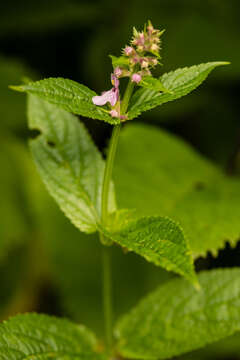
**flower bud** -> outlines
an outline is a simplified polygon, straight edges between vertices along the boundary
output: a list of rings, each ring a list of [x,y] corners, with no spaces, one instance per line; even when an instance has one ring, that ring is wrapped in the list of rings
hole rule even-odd
[[[122,74],[122,70],[119,66],[115,68],[114,70],[114,74],[118,79]]]
[[[119,117],[118,111],[114,109],[109,112],[112,117],[115,118]]]
[[[141,45],[144,45],[145,39],[144,33],[142,32],[140,33],[139,34],[139,41]]]
[[[142,58],[141,65],[142,68],[147,68],[149,64],[149,62],[147,60],[143,59]]]
[[[150,50],[154,52],[158,52],[159,50],[159,46],[157,44],[153,43],[150,48]]]
[[[138,84],[141,80],[142,79],[141,75],[137,74],[139,73],[134,73],[131,78],[132,82],[134,82]]]
[[[111,75],[111,79],[112,85],[116,88],[120,87],[119,86],[119,80],[115,74],[116,73],[112,74]]]
[[[128,47],[125,47],[124,51],[125,55],[129,56],[133,53],[134,49],[130,46],[126,46]]]
[[[127,115],[120,115],[120,119],[123,121],[127,120]]]
[[[139,45],[137,48],[137,51],[142,52],[143,52],[144,48],[144,46],[143,45]]]

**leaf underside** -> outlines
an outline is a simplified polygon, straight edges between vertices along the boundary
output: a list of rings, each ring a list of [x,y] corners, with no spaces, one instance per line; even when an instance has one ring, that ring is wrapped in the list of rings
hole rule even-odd
[[[219,169],[195,151],[188,144],[164,131],[151,126],[136,124],[129,124],[122,132],[117,156],[114,176],[119,205],[126,208],[135,208],[138,216],[160,215],[167,216],[181,224],[189,242],[190,248],[195,256],[205,255],[209,250],[214,254],[224,246],[227,239],[234,246],[240,237],[239,213],[240,205],[240,179],[232,177],[228,177]]]
[[[200,273],[199,278],[201,290],[197,291],[183,279],[176,279],[168,282],[144,299],[129,313],[122,318],[117,325],[115,333],[118,339],[118,350],[121,355],[128,358],[139,359],[166,359],[194,350],[221,339],[227,337],[240,330],[240,269],[219,269]]]
[[[30,141],[31,150],[36,164],[40,174],[49,192],[53,197],[67,217],[71,220],[74,225],[82,231],[88,233],[95,232],[101,216],[101,196],[104,170],[105,164],[100,153],[92,141],[83,124],[73,115],[37,97],[29,95],[28,112],[29,125],[30,129],[38,129],[42,133],[35,139]],[[113,184],[110,188],[109,205],[110,212],[115,210],[115,202]]]

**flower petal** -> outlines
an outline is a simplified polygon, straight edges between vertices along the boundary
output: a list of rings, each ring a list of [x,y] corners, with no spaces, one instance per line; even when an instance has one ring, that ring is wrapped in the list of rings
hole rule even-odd
[[[104,105],[108,102],[110,102],[113,107],[112,103],[114,95],[114,88],[112,88],[112,89],[106,92],[105,92],[100,96],[95,96],[92,98],[92,102],[96,105],[100,106]],[[115,103],[114,104],[115,106]]]

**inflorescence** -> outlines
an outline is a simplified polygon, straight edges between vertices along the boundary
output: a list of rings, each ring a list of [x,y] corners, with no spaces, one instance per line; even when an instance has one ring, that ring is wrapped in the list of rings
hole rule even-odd
[[[160,38],[164,31],[160,31],[154,28],[150,21],[149,22],[142,32],[138,32],[134,27],[133,32],[133,37],[130,44],[124,47],[122,56],[116,58],[114,70],[113,74],[111,74],[111,80],[113,86],[111,90],[104,92],[99,96],[95,96],[91,99],[95,105],[102,106],[109,103],[111,107],[109,113],[112,117],[116,117],[122,120],[126,120],[126,115],[121,113],[121,106],[119,86],[119,79],[125,77],[129,77],[133,83],[138,84],[141,82],[144,77],[152,75],[151,70],[159,64],[160,56],[161,42]]]

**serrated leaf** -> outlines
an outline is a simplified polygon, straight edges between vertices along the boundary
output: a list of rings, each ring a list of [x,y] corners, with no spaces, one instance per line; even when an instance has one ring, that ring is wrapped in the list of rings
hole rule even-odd
[[[216,255],[218,249],[223,248],[227,239],[234,245],[238,241],[240,232],[239,218],[240,202],[240,182],[238,178],[225,176],[221,170],[199,154],[185,142],[166,132],[155,127],[137,124],[130,124],[122,130],[116,162],[114,178],[120,207],[125,208],[135,208],[138,216],[155,215],[167,216],[176,221],[182,226],[189,242],[190,248],[195,256],[204,255],[209,251]],[[152,174],[154,168],[154,177]]]
[[[165,359],[197,349],[231,335],[240,330],[240,269],[220,269],[218,270],[204,272],[199,275],[199,280],[201,287],[201,291],[195,291],[192,286],[182,279],[176,279],[171,281],[160,287],[154,292],[144,299],[128,314],[123,317],[118,324],[116,329],[116,333],[118,340],[118,349],[120,354],[128,358],[149,359]]]
[[[156,91],[157,92],[161,92],[172,93],[171,91],[164,87],[163,83],[159,79],[149,76],[145,76],[147,77],[143,77],[143,78],[138,85],[144,88]]]
[[[12,89],[29,93],[37,96],[69,112],[91,118],[105,121],[111,124],[115,124],[119,123],[119,119],[111,117],[108,113],[108,111],[102,107],[99,107],[93,104],[92,98],[98,94],[91,90],[87,87],[74,81],[69,79],[57,78],[49,78],[38,81],[29,83],[25,85],[17,86],[11,86]]]
[[[129,65],[129,58],[125,56],[122,56],[118,57],[111,55],[109,55],[111,59],[113,68],[118,67],[118,66],[121,67],[128,67]]]
[[[43,100],[34,96],[30,96],[28,106],[28,116],[30,129],[39,129],[42,133],[38,137],[30,142],[31,151],[40,174],[49,192],[53,197],[67,217],[71,220],[74,225],[82,231],[89,233],[96,231],[96,224],[100,221],[101,213],[101,195],[104,171],[105,164],[100,153],[92,141],[83,124],[73,115]],[[112,185],[110,192],[109,206],[110,212],[115,210],[114,190]]]
[[[107,359],[96,351],[97,345],[97,341],[94,335],[87,329],[83,326],[77,325],[67,320],[44,315],[32,314],[19,315],[0,325],[0,360],[8,360],[39,359],[44,360],[51,359],[88,360]]]
[[[133,96],[130,103],[129,108],[128,115],[128,119],[132,119],[135,118],[143,112],[170,101],[172,101],[182,97],[186,95],[192,91],[196,88],[206,79],[208,75],[215,67],[228,64],[227,62],[211,62],[203,64],[196,65],[189,67],[182,68],[168,73],[163,74],[159,79],[165,88],[173,93],[160,93],[156,91],[148,89],[139,89]]]
[[[198,286],[197,279],[193,267],[193,263],[186,240],[180,227],[170,219],[159,217],[146,217],[133,221],[126,225],[118,232],[109,232],[105,234],[114,241],[131,251],[133,251],[142,256],[148,261],[164,268],[169,271],[173,271],[184,276],[195,285]]]

